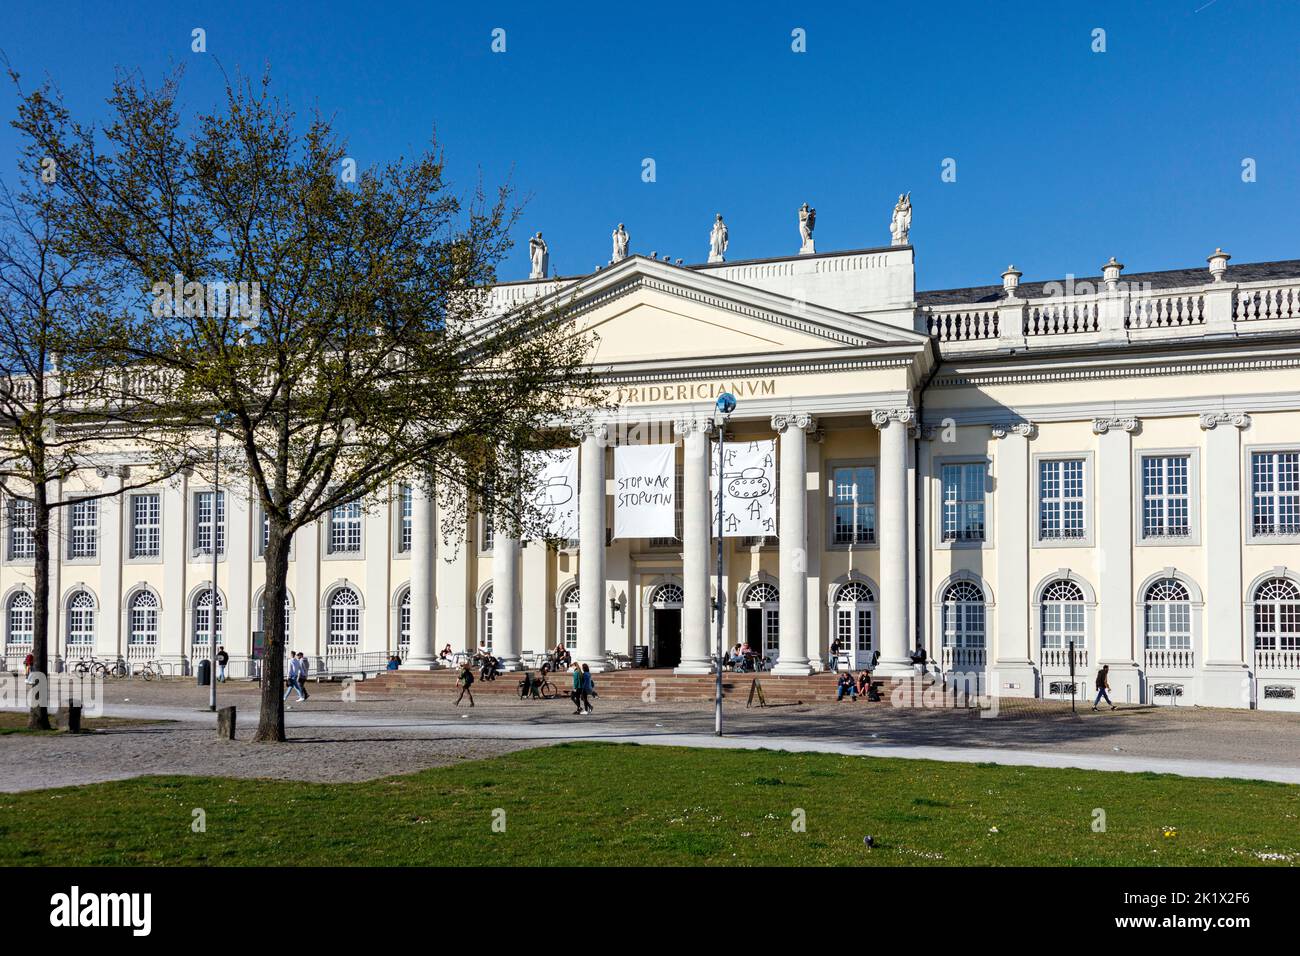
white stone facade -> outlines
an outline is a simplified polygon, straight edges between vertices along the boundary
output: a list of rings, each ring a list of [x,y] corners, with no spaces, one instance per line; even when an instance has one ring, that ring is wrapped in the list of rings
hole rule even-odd
[[[722,595],[726,641],[764,648],[781,674],[825,668],[831,639],[841,637],[855,666],[879,652],[882,673],[911,673],[910,652],[920,644],[946,675],[976,674],[982,688],[1006,695],[1069,697],[1068,642],[1074,640],[1080,694],[1088,697],[1097,667],[1109,663],[1114,700],[1300,710],[1300,261],[1123,276],[1113,259],[1097,280],[1029,285],[1010,267],[998,286],[917,294],[911,245],[682,267],[635,254],[584,277],[504,284],[495,291],[498,308],[555,296],[575,323],[600,335],[592,362],[607,376],[619,413],[580,439],[580,537],[561,550],[497,535],[476,515],[458,543],[438,540],[436,507],[395,487],[387,500],[338,515],[295,540],[290,573],[290,645],[337,669],[374,668],[400,649],[408,666],[426,666],[445,644],[462,651],[487,641],[511,667],[563,640],[598,670],[612,653],[706,674],[713,656],[716,553],[709,489],[712,404],[722,389],[738,397],[726,440],[778,439],[778,535],[764,540],[725,539]],[[186,479],[80,510],[59,509],[50,621],[58,657],[159,659],[180,673],[205,650],[211,559],[208,489]],[[679,534],[668,540],[610,540],[612,445],[642,441],[678,443]],[[227,487],[217,572],[223,640],[242,674],[252,652],[261,584],[260,517],[241,488]],[[25,653],[31,574],[16,506],[6,502],[0,581],[6,654],[12,666]]]

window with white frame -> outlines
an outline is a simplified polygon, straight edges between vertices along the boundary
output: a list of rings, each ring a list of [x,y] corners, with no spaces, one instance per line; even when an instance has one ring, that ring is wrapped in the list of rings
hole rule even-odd
[[[832,520],[832,544],[839,546],[872,544],[876,539],[876,473],[874,467],[859,465],[833,468],[832,479],[833,509]]]
[[[1077,540],[1086,538],[1086,488],[1084,459],[1040,460],[1039,535],[1040,540]]]
[[[330,599],[328,615],[327,644],[331,651],[355,651],[360,644],[361,602],[359,596],[351,587],[343,586],[335,590]]]
[[[1256,536],[1300,535],[1300,451],[1259,451],[1252,454],[1252,532]]]
[[[6,611],[6,641],[9,646],[29,646],[33,643],[34,621],[34,601],[32,593],[25,590],[15,592],[10,598]]]
[[[89,559],[97,556],[98,508],[98,499],[74,500],[69,507],[68,538],[68,559]]]
[[[1148,589],[1144,598],[1145,632],[1145,647],[1150,650],[1189,650],[1192,646],[1192,626],[1190,593],[1182,582],[1173,577],[1155,581]]]
[[[943,542],[985,541],[986,537],[985,499],[987,479],[987,464],[983,462],[945,464],[941,466],[942,517],[941,529]]]
[[[747,609],[760,610],[760,632],[756,634],[748,633],[748,623],[746,638],[752,645],[761,645],[764,656],[779,656],[779,591],[776,586],[766,582],[758,582],[751,585],[745,594],[744,605]]]
[[[576,650],[578,638],[578,626],[580,602],[580,591],[578,585],[573,585],[566,593],[562,602],[562,635],[565,647],[570,650]]]
[[[159,603],[155,594],[148,590],[140,590],[132,597],[128,606],[129,616],[128,643],[132,645],[156,644],[158,637],[158,619]]]
[[[93,646],[95,639],[95,601],[92,595],[84,590],[79,590],[70,597],[67,606],[67,643],[69,648],[76,647],[87,648]]]
[[[328,549],[329,554],[359,554],[362,549],[362,524],[363,520],[361,503],[357,501],[337,506],[331,510],[329,522]]]
[[[1142,532],[1144,539],[1185,538],[1191,535],[1190,493],[1190,459],[1188,455],[1144,456],[1142,460]]]
[[[194,494],[194,519],[193,532],[195,553],[205,555],[224,554],[225,540],[225,492],[200,491]]]
[[[842,653],[851,649],[859,652],[870,652],[872,648],[873,623],[872,619],[875,597],[869,586],[861,582],[851,581],[840,586],[835,594],[836,622],[835,635]]]
[[[479,529],[480,533],[479,550],[482,555],[490,554],[494,548],[495,536],[494,519],[490,510],[485,510],[479,514]]]
[[[1300,651],[1300,587],[1289,579],[1280,577],[1267,580],[1258,587],[1254,596],[1255,648],[1261,651]]]
[[[942,633],[944,646],[971,649],[984,648],[986,639],[986,610],[984,594],[977,585],[969,581],[958,581],[951,584],[944,592],[942,611]]]
[[[479,644],[490,652],[493,648],[493,616],[494,590],[490,585],[482,595],[481,604],[480,633]]]
[[[1083,645],[1086,632],[1086,612],[1085,599],[1081,590],[1074,582],[1067,580],[1057,580],[1048,586],[1044,593],[1041,614],[1041,642],[1044,649],[1058,650],[1067,648],[1072,640],[1078,648]]]
[[[156,493],[131,494],[129,511],[131,523],[130,556],[134,558],[152,558],[160,556],[161,542],[161,495]]]
[[[405,589],[399,603],[398,614],[398,648],[399,654],[404,660],[409,656],[411,640],[411,592],[409,587]]]
[[[11,497],[8,501],[8,560],[31,560],[35,554],[35,538],[34,533],[35,519],[34,502],[29,499]]]
[[[412,547],[413,535],[413,487],[408,484],[400,484],[398,494],[399,512],[398,549],[399,553],[409,553]]]
[[[680,546],[682,541],[682,526],[684,483],[684,475],[680,464],[675,464],[674,490],[674,535],[670,537],[662,537],[650,538],[649,547],[668,548]]]
[[[290,597],[287,593],[284,605],[284,645],[287,649],[292,645],[291,635],[291,609],[292,605]],[[265,614],[264,601],[265,593],[257,602],[257,614],[258,630],[265,632]]]
[[[212,612],[213,592],[211,588],[206,588],[195,596],[193,610],[193,643],[201,647],[208,647],[212,640]],[[224,599],[218,591],[216,597],[216,642],[221,643],[223,638],[224,608]]]

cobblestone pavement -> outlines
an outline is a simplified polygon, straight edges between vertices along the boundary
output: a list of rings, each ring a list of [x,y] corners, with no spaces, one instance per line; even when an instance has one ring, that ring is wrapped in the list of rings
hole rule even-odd
[[[120,728],[82,737],[14,735],[0,736],[0,790],[21,790],[163,773],[177,773],[344,782],[413,771],[571,739],[629,740],[702,746],[761,746],[852,753],[1126,770],[1156,770],[1193,775],[1254,777],[1300,782],[1300,715],[1207,709],[1126,707],[1094,714],[1085,702],[1073,716],[1068,704],[1020,700],[1000,700],[997,716],[981,717],[974,711],[851,702],[747,708],[730,702],[724,713],[726,738],[714,738],[712,704],[597,700],[595,715],[576,717],[565,700],[527,702],[479,693],[474,709],[426,696],[345,698],[340,684],[312,684],[307,703],[290,702],[286,716],[290,745],[279,747],[252,744],[258,701],[255,685],[230,682],[219,687],[220,705],[236,704],[240,717],[237,741],[216,741],[206,691],[189,681],[146,682],[131,680],[106,683],[106,713],[175,723]]]

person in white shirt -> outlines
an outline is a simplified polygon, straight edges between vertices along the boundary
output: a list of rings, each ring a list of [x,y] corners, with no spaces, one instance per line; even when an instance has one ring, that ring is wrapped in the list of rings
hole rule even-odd
[[[301,702],[305,699],[303,695],[300,679],[301,668],[298,657],[291,655],[289,659],[289,664],[287,674],[288,685],[284,694],[284,700],[288,699],[290,692],[297,691],[298,695],[297,700]]]

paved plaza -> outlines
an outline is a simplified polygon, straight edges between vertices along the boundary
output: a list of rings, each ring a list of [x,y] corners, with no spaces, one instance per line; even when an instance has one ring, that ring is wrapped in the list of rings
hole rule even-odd
[[[1028,700],[1004,700],[996,717],[980,717],[978,711],[893,707],[889,703],[845,702],[747,708],[730,701],[724,713],[726,737],[714,737],[711,703],[596,700],[595,714],[577,718],[566,700],[525,702],[481,693],[474,708],[456,706],[443,694],[346,699],[341,684],[311,685],[308,703],[290,702],[286,717],[290,741],[285,747],[252,744],[258,701],[255,685],[233,682],[219,687],[221,704],[239,707],[237,740],[218,741],[205,690],[185,681],[147,683],[133,680],[108,683],[105,715],[153,721],[77,737],[16,734],[0,737],[0,790],[16,791],[159,774],[188,774],[343,782],[371,779],[572,740],[781,749],[976,762],[1173,773],[1186,776],[1237,777],[1300,783],[1300,716],[1210,709],[1131,707],[1093,713],[1085,702],[1073,716],[1068,705]]]

